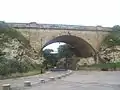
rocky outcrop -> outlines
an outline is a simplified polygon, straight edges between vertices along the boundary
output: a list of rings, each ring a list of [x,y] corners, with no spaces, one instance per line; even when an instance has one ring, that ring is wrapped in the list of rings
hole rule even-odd
[[[80,66],[85,65],[90,65],[95,64],[95,61],[93,57],[88,57],[90,58],[80,58],[80,62],[79,60],[78,65],[82,65]]]
[[[36,51],[30,46],[29,41],[24,38],[25,37],[21,35],[21,33],[15,30],[8,27],[9,28],[6,28],[0,27],[0,53],[2,53],[5,58],[12,59],[16,59],[22,61],[26,61],[30,63],[36,63],[36,60],[38,63],[39,56],[38,58],[38,53],[36,53]],[[4,24],[2,25],[0,23],[0,26],[5,26]]]
[[[102,60],[103,58],[104,62],[115,62],[113,63],[118,62],[120,62],[120,46],[113,46],[115,47],[107,48],[107,49],[100,52],[99,54]]]

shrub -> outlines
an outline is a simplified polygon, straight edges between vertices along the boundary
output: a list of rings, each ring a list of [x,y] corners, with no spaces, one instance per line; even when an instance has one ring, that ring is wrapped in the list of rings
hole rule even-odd
[[[8,63],[6,58],[2,57],[0,57],[0,75],[6,75],[10,73],[9,70],[10,70],[9,67]]]
[[[18,73],[16,72],[21,73],[22,73],[30,71],[36,69],[40,69],[40,65],[38,65],[34,67],[35,66],[24,61],[20,61],[16,59],[8,59],[2,56],[0,58],[0,75],[9,75],[13,73]]]

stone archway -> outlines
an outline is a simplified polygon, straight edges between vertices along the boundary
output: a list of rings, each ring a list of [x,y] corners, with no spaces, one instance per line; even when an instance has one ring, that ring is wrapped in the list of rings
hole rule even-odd
[[[48,45],[56,42],[63,42],[69,44],[73,47],[73,51],[74,51],[76,56],[83,57],[89,57],[94,55],[95,54],[95,50],[94,49],[91,45],[81,38],[76,36],[70,35],[61,35],[63,36],[59,36],[51,40],[50,40],[45,44],[43,46],[41,50]]]
[[[59,36],[49,41],[45,44],[44,45],[42,48],[42,49],[48,45],[56,42],[63,42],[69,44],[73,47],[72,50],[75,54],[77,57],[81,57],[85,58],[90,57],[94,57],[96,55],[96,51],[94,49],[91,45],[81,38],[76,36],[70,35],[61,35],[63,36]],[[75,59],[77,60],[72,60],[72,63],[73,67],[71,68],[74,68],[74,70],[77,63],[79,60],[80,59]]]

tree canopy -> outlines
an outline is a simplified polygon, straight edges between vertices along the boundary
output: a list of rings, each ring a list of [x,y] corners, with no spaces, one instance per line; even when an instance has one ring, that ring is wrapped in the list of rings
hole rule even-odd
[[[120,26],[118,25],[116,25],[111,28],[115,31],[120,31]]]
[[[120,45],[120,31],[119,33],[120,29],[120,26],[118,25],[116,25],[112,27],[113,31],[114,32],[110,32],[110,34],[104,39],[104,43],[102,43],[108,47],[110,47]]]
[[[120,32],[113,32],[107,36],[104,41],[104,42],[107,46],[111,46],[112,47],[113,46],[120,45]]]
[[[67,44],[63,44],[65,45],[60,45],[58,49],[58,54],[59,58],[71,58],[73,55],[74,54],[71,50],[71,46]]]
[[[57,60],[57,55],[53,53],[52,54],[53,50],[51,49],[45,49],[43,52],[43,56],[45,59],[46,60],[42,63],[44,64],[46,69],[48,68],[48,64],[50,67],[56,66]]]

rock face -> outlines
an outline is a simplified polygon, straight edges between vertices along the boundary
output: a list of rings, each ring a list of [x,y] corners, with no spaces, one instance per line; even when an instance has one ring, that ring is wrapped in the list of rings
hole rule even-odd
[[[101,59],[102,59],[106,62],[115,62],[113,63],[118,62],[120,62],[120,46],[115,46],[111,48],[107,48],[105,51],[101,51],[100,53]]]
[[[71,58],[67,58],[67,68],[74,70],[75,70],[77,66],[80,66],[85,64],[86,62],[87,65],[91,65],[95,63],[93,58],[82,58],[74,56]],[[66,66],[66,58],[63,58],[59,60],[57,64],[58,68],[65,68]]]
[[[110,62],[113,63],[120,62],[120,46],[116,46],[113,48],[114,47],[110,48],[105,49],[107,50],[101,51],[99,53],[99,63],[104,63]],[[84,64],[89,65],[95,64],[95,61],[93,57],[88,57],[90,58],[80,58],[79,62],[76,64],[81,65],[86,65]],[[101,61],[102,61],[103,62],[101,62]]]
[[[57,68],[64,69],[65,67],[65,62],[66,64],[65,58],[60,59],[57,63]]]
[[[10,59],[16,59],[22,61],[26,61],[30,63],[36,63],[37,60],[38,62],[38,53],[36,53],[36,51],[29,45],[29,41],[24,38],[20,33],[21,32],[14,31],[16,30],[8,29],[1,29],[0,27],[0,53],[3,54],[4,57]]]
[[[87,64],[85,65],[90,65],[95,64],[94,58],[90,57],[88,58],[80,58],[80,62],[79,60],[78,65],[82,65],[80,66]]]
[[[109,62],[113,63],[120,62],[120,46],[116,46],[113,48],[108,48],[104,51],[99,52],[99,59],[101,59],[103,60],[99,60],[98,64],[99,63],[105,63]],[[96,63],[93,57],[85,58],[75,57],[70,58],[68,61],[70,61],[69,64],[69,68],[74,69],[74,70],[80,67],[80,66],[87,65],[92,65]],[[65,66],[65,62],[66,64],[65,59],[66,58],[62,58],[61,61],[60,59],[58,63],[59,65],[58,64],[59,68],[64,68]],[[104,62],[101,62],[102,61]]]
[[[0,47],[0,48],[3,54],[4,53],[5,53],[5,57],[9,59],[18,58],[18,60],[22,59],[22,60],[26,59],[30,59],[28,60],[35,61],[32,59],[35,59],[35,55],[33,55],[29,52],[31,52],[31,50],[24,47],[16,38],[14,39],[7,38],[9,39],[8,42],[3,42],[4,46],[5,47]]]

